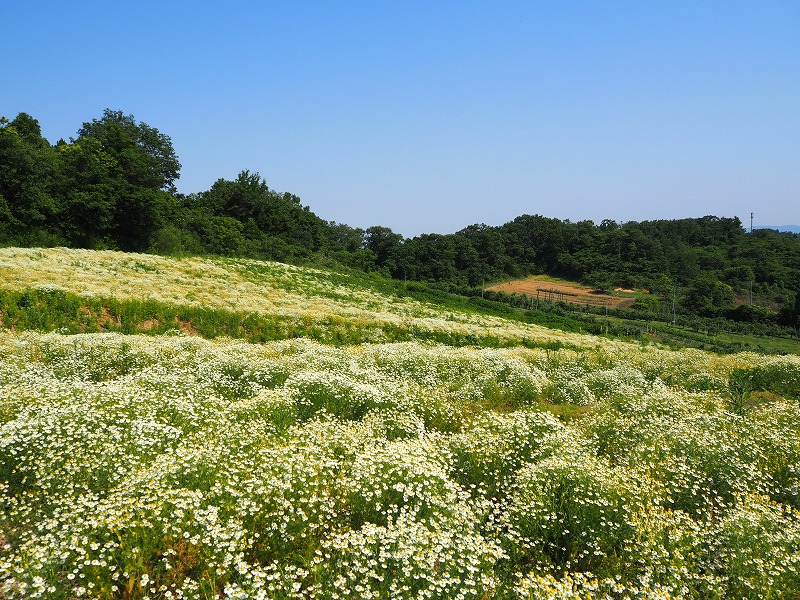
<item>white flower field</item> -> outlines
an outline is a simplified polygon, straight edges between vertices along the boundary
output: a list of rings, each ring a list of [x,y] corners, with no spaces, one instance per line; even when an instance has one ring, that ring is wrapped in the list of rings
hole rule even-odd
[[[256,344],[228,338],[205,339],[175,330],[164,335],[76,334],[0,329],[0,598],[91,598],[154,599],[267,598],[796,599],[800,591],[800,356],[723,355],[565,333],[383,295],[367,288],[350,288],[324,271],[249,261],[164,258],[106,252],[2,249],[0,271],[5,289],[23,290],[46,286],[77,294],[158,300],[324,321],[326,327],[371,327],[372,341],[334,345],[303,337]],[[465,332],[502,341],[501,347],[381,339],[386,323],[412,331]]]

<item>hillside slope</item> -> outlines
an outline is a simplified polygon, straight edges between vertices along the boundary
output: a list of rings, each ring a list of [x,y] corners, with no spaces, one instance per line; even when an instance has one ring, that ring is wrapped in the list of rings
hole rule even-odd
[[[518,345],[524,340],[531,344],[557,342],[580,346],[592,346],[598,341],[591,336],[559,332],[543,327],[490,316],[452,310],[444,311],[438,306],[382,292],[365,284],[364,280],[330,271],[255,260],[193,257],[180,259],[141,254],[59,248],[53,249],[0,248],[0,280],[4,289],[67,292],[87,298],[113,298],[119,300],[152,300],[174,306],[187,306],[265,316],[281,323],[302,323],[308,326],[311,337],[328,338],[321,329],[340,328],[346,338],[355,328],[360,330],[359,341],[386,341],[398,337],[417,337],[447,341],[448,337],[474,338],[477,342],[490,340],[500,345]]]
[[[7,249],[0,251],[0,292],[31,313],[57,309],[80,325],[100,305],[118,332],[67,335],[60,331],[0,331],[0,598],[471,598],[774,598],[792,600],[800,584],[800,417],[800,357],[676,350],[557,331],[393,295],[354,276],[255,261],[162,258],[109,252]],[[275,342],[251,343],[224,336],[229,316],[241,313],[274,325]],[[168,320],[162,335],[123,334],[125,322],[142,306]],[[116,297],[116,303],[91,304],[97,297]]]

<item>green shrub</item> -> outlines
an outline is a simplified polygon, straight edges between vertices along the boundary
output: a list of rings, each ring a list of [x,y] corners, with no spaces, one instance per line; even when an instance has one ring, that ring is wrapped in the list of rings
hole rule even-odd
[[[598,574],[612,574],[619,571],[622,553],[626,545],[635,535],[634,515],[640,509],[642,501],[624,472],[588,455],[571,452],[562,452],[523,469],[517,478],[509,504],[507,516],[508,527],[507,550],[513,570],[529,571],[536,570],[560,574],[568,571],[591,572]]]

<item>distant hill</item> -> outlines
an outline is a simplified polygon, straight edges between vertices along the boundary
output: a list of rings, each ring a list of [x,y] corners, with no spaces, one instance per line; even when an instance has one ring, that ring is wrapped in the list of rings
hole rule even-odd
[[[783,225],[779,226],[773,225],[764,225],[762,226],[754,226],[754,229],[769,229],[776,230],[782,232],[788,232],[800,234],[800,226],[796,225]]]

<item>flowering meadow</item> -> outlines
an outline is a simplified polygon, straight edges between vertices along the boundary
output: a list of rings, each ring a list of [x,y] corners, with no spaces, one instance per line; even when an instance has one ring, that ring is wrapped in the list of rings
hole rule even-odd
[[[162,335],[86,334],[0,330],[0,598],[199,598],[523,598],[540,599],[800,598],[800,356],[717,355],[695,350],[675,350],[546,330],[497,318],[481,324],[475,315],[441,314],[435,306],[326,285],[325,272],[267,263],[229,263],[77,251],[5,249],[0,256],[7,287],[54,286],[89,294],[147,295],[214,306],[237,299],[254,311],[286,310],[312,318],[319,313],[370,324],[405,318],[424,327],[492,328],[508,347],[455,346],[418,340],[334,345],[303,337],[256,344],[226,338],[206,339],[175,330]],[[117,256],[119,280],[103,291],[101,277],[109,277]],[[243,273],[256,270],[262,279],[250,285]],[[512,343],[523,338],[540,341],[540,348]],[[45,264],[35,275],[30,260]]]
[[[60,248],[47,249],[0,248],[0,280],[4,289],[57,293],[72,292],[89,300],[110,297],[120,300],[151,300],[174,305],[273,317],[283,330],[292,324],[316,337],[353,339],[353,328],[360,330],[358,338],[364,341],[379,342],[390,340],[398,330],[408,337],[460,338],[489,339],[496,345],[516,344],[523,339],[541,343],[594,344],[594,339],[580,335],[571,335],[530,324],[524,324],[497,317],[450,311],[412,299],[381,293],[337,273],[312,268],[242,259],[188,257],[179,259],[140,254]]]

